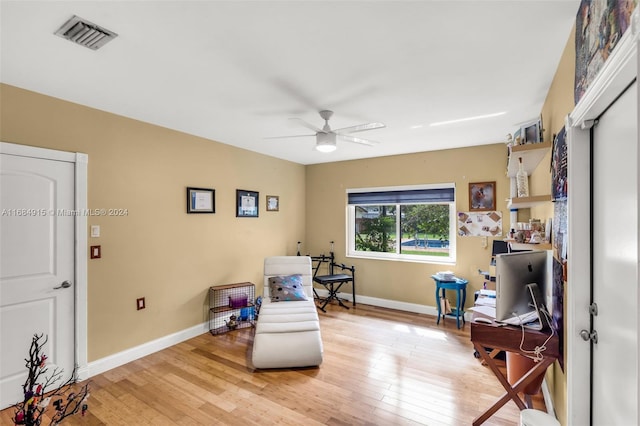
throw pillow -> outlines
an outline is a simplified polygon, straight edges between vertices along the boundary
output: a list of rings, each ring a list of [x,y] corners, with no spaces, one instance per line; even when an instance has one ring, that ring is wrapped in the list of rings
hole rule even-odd
[[[302,277],[299,273],[294,275],[270,277],[268,281],[269,283],[270,297],[272,302],[289,301],[298,301],[307,300],[302,281]]]

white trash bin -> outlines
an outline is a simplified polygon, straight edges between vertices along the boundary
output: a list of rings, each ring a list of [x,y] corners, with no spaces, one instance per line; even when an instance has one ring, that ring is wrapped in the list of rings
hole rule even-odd
[[[545,412],[539,410],[531,409],[526,409],[521,411],[520,412],[520,426],[560,426],[560,422],[553,416]]]

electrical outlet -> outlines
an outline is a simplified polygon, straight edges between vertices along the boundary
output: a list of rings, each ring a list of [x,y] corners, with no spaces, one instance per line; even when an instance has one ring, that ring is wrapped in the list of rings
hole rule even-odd
[[[138,298],[136,303],[137,305],[137,310],[145,309],[145,299],[143,296],[142,298]]]
[[[97,259],[101,258],[101,246],[99,245],[95,246],[91,246],[90,249],[90,259]]]

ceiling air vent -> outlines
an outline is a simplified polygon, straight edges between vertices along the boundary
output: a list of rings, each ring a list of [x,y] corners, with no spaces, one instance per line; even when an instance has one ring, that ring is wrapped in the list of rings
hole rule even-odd
[[[56,35],[93,50],[97,50],[105,44],[117,37],[117,34],[74,15],[54,33]]]

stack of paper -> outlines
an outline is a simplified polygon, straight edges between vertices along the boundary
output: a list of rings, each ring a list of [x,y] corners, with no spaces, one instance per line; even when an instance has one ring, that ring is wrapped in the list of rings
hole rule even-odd
[[[443,271],[435,274],[439,280],[444,281],[455,281],[456,278],[453,272],[449,271]]]
[[[476,306],[491,306],[495,308],[496,304],[496,298],[494,297],[478,297],[478,298],[475,303]]]
[[[469,309],[469,310],[474,312],[474,315],[478,315],[479,316],[484,317],[495,320],[496,316],[496,311],[495,307],[487,306],[475,306],[470,308]]]
[[[482,289],[480,291],[480,295],[483,296],[491,297],[495,298],[496,296],[496,290]]]

